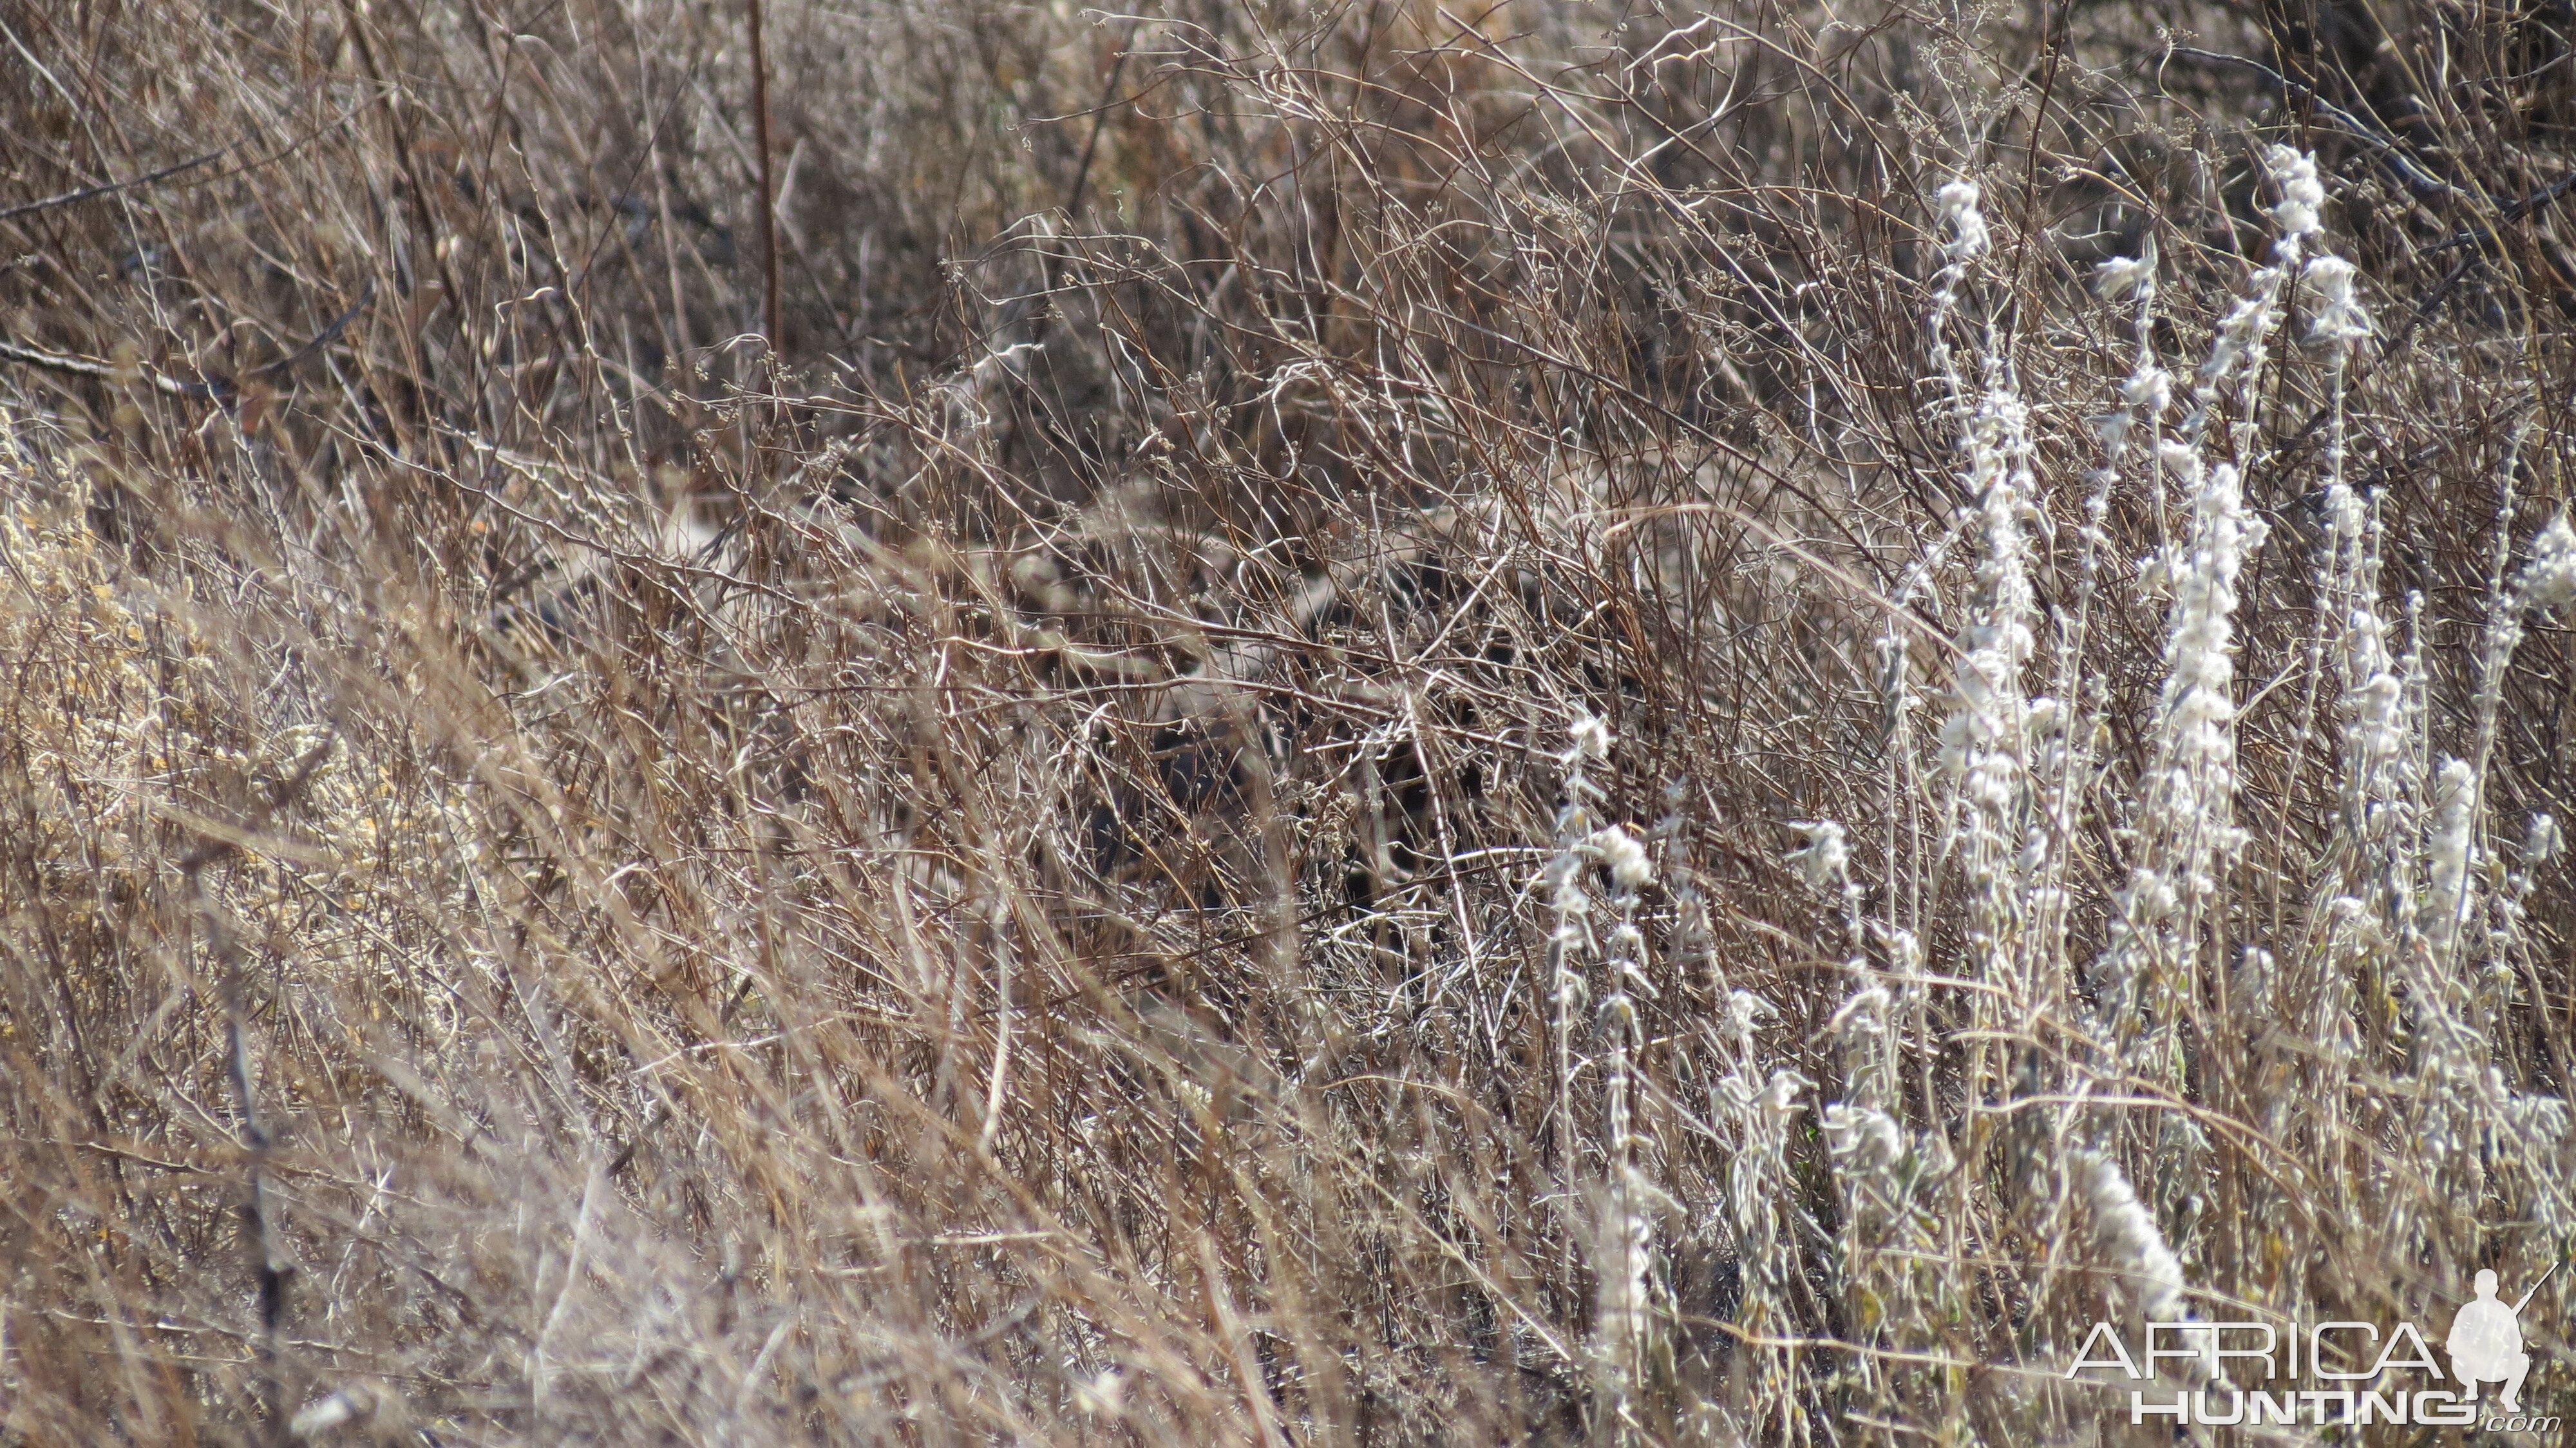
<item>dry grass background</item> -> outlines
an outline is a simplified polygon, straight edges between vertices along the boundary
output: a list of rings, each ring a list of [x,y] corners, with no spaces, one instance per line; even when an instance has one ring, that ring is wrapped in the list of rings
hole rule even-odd
[[[2474,0],[1981,6],[1180,3],[1131,14],[1047,4],[770,0],[776,256],[765,243],[743,7],[711,0],[0,0],[0,1443],[2090,1443],[2125,1396],[2057,1379],[2086,1322],[2181,1304],[2199,1316],[2442,1322],[2480,1264],[2527,1283],[2569,1255],[2570,877],[2527,822],[2569,815],[2576,672],[2543,528],[2569,501],[2571,12]],[[2258,371],[2213,390],[2199,446],[2270,532],[2227,592],[2231,758],[2176,764],[2176,647],[2217,506],[2134,457],[2106,484],[2100,428],[2135,360],[2132,306],[2087,288],[2095,262],[2158,248],[2147,335],[2182,380],[2269,252],[2273,141],[2316,150],[2375,331],[2340,368],[2305,276]],[[2528,1311],[2543,1402],[2566,1393],[2566,1274]],[[1958,177],[1979,181],[1989,249],[1954,248]]]

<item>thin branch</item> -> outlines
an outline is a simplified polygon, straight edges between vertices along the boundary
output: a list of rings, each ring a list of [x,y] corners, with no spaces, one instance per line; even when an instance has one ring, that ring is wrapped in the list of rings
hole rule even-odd
[[[211,163],[239,148],[240,142],[142,176],[79,189],[0,210],[0,221],[12,220],[18,217],[94,199],[153,184]]]
[[[189,382],[147,365],[133,370],[110,362],[46,351],[0,340],[0,359],[58,373],[112,382],[138,378],[168,396],[200,400],[228,401],[239,393],[239,379],[206,372],[207,381]],[[243,373],[240,380],[272,381],[284,377],[335,342],[373,299],[377,283],[370,277],[355,303],[288,356]]]
[[[744,0],[752,68],[754,124],[759,196],[759,217],[763,248],[763,326],[771,353],[775,357],[783,339],[777,218],[775,212],[774,151],[761,0]]]

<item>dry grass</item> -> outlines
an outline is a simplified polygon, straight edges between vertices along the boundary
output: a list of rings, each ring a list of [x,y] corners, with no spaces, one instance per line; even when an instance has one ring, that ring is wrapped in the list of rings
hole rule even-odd
[[[2543,526],[2569,506],[2575,80],[2562,13],[2454,4],[1986,8],[1200,3],[1127,15],[1049,5],[769,2],[775,257],[766,254],[744,9],[726,2],[0,0],[0,1443],[2027,1443],[2118,1440],[2124,1395],[2059,1377],[2087,1323],[2141,1313],[2443,1323],[2478,1265],[2525,1284],[2571,1254],[2572,887],[2526,824],[2576,818],[2576,654]],[[2316,151],[2375,334],[2344,355],[2315,329],[2327,274],[2271,264],[2281,140]],[[2143,323],[2174,384],[2166,466],[2103,452]],[[2193,385],[2223,317],[2272,274],[2285,307],[2253,372]],[[2526,1312],[2543,1406],[2568,1394],[2565,1273]],[[2152,237],[2163,265],[2146,312],[2087,283]],[[1961,176],[1980,182],[1988,248],[1959,245]]]

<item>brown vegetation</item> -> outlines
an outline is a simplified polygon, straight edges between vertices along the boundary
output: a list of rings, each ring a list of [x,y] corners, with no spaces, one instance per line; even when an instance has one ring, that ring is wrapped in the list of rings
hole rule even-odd
[[[2542,532],[2569,504],[2576,86],[2566,9],[2425,1],[1957,8],[1259,2],[1100,13],[1066,5],[768,0],[763,128],[742,7],[728,0],[0,1],[0,1443],[2044,1443],[2125,1419],[2125,1395],[2060,1379],[2087,1323],[2150,1314],[2441,1323],[2483,1264],[2516,1291],[2570,1254],[2571,886],[2535,816],[2576,816],[2576,566]],[[2271,144],[2315,152],[2373,335],[2335,340],[2329,268],[2275,258],[2290,181]],[[2280,290],[2247,373],[2192,373],[2267,276]],[[2527,1313],[2542,1401],[2569,1388],[2562,1273]],[[2100,419],[2124,407],[2172,452],[2106,457]],[[2155,287],[2097,296],[2094,265],[2152,249]],[[2121,401],[2143,354],[2173,369],[2171,412]]]

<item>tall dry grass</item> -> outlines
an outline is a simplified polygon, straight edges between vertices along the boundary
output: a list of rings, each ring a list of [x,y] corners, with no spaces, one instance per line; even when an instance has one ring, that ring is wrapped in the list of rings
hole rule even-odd
[[[2451,3],[1936,8],[1191,4],[1155,9],[769,0],[765,154],[743,7],[707,0],[0,5],[0,1442],[1821,1443],[2122,1441],[2126,1394],[2062,1374],[2095,1319],[2446,1320],[2480,1265],[2529,1283],[2570,1254],[2570,931],[2571,607],[2567,16]],[[2567,1401],[2564,1274],[2528,1310],[2535,1402]]]

